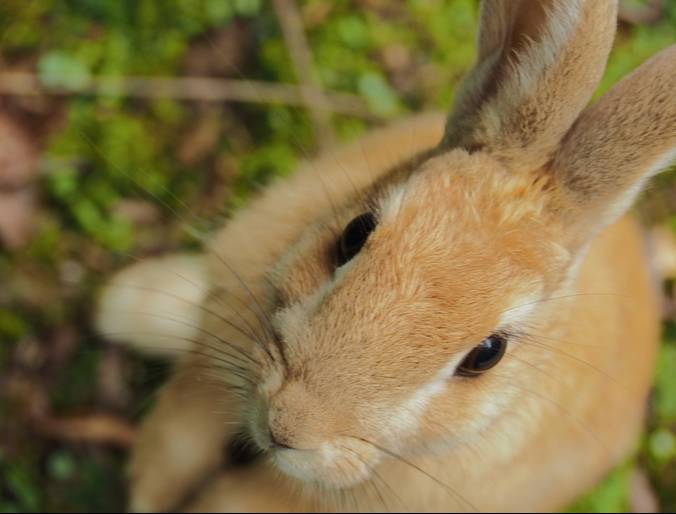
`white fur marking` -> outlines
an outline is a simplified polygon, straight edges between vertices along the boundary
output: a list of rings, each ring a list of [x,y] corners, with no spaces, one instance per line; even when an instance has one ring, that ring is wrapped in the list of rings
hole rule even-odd
[[[286,333],[289,327],[299,327],[309,319],[311,314],[317,309],[328,295],[337,287],[354,265],[359,256],[357,255],[353,259],[336,270],[332,278],[326,281],[313,293],[307,296],[303,299],[277,312],[273,317],[273,324],[281,333]]]
[[[426,408],[433,398],[444,392],[447,386],[448,381],[454,373],[458,365],[464,357],[464,355],[456,355],[447,362],[437,373],[434,378],[422,386],[407,400],[402,405],[392,416],[393,425],[392,428],[398,432],[414,432],[418,425],[418,417]]]
[[[509,327],[517,327],[530,317],[537,307],[538,303],[541,298],[541,291],[540,291],[519,297],[513,304],[513,306],[505,310],[500,317],[498,324],[498,328]]]
[[[391,190],[390,191],[382,203],[381,212],[381,218],[386,218],[390,219],[395,218],[400,211],[402,205],[405,197],[406,187],[406,183],[398,185]]]

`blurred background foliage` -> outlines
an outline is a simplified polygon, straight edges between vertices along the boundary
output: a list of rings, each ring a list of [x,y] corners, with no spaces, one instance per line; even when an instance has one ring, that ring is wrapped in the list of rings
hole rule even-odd
[[[95,77],[168,77],[197,76],[294,84],[298,79],[274,8],[265,0],[2,0],[0,7],[0,91],[6,72],[32,74],[40,91],[36,94],[0,94],[0,455],[0,512],[36,511],[108,511],[124,508],[124,463],[135,426],[167,372],[169,363],[131,353],[100,340],[90,326],[97,287],[115,270],[141,256],[196,246],[195,234],[215,227],[272,177],[289,173],[300,159],[317,151],[319,142],[307,109],[266,101],[243,103],[175,100],[149,91],[147,95],[50,94],[83,89]],[[361,117],[333,114],[330,125],[338,140],[351,139],[371,126],[413,111],[449,107],[455,85],[473,61],[477,8],[475,0],[304,0],[297,3],[313,57],[315,75],[324,90],[358,96],[372,115]],[[665,284],[665,334],[649,418],[638,455],[612,473],[606,481],[571,508],[575,511],[626,511],[656,500],[665,511],[676,510],[676,328],[671,304],[673,285]],[[601,92],[658,50],[676,42],[676,1],[666,1],[660,19],[644,23],[622,22]],[[676,183],[672,173],[662,176],[650,192],[664,209],[651,210],[651,223],[666,222],[676,227],[673,211]]]

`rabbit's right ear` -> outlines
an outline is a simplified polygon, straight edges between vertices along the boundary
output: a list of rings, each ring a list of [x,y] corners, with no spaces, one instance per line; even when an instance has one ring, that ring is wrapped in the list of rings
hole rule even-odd
[[[447,124],[442,148],[485,149],[503,161],[534,169],[544,164],[550,159],[562,138],[589,101],[603,73],[615,33],[617,14],[617,0],[484,0],[481,7],[478,40],[478,57],[475,65],[462,84]]]

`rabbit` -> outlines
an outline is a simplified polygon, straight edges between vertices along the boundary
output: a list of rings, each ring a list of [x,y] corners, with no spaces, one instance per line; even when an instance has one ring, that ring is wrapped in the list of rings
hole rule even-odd
[[[122,272],[104,291],[97,323],[101,331],[126,330],[131,344],[182,348],[184,355],[142,427],[129,464],[130,509],[134,511],[495,511],[553,511],[563,508],[634,451],[642,424],[660,332],[658,295],[642,230],[627,212],[648,179],[669,165],[676,153],[676,45],[652,57],[593,104],[587,106],[605,68],[616,31],[617,1],[607,0],[485,1],[480,7],[477,60],[456,95],[450,115],[425,114],[382,128],[306,163],[291,177],[277,180],[208,240],[201,255],[165,257]],[[250,445],[241,463],[223,449]],[[140,307],[156,318],[138,316]]]

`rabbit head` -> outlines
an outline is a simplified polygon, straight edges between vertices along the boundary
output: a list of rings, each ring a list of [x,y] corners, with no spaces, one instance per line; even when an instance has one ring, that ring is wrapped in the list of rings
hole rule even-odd
[[[520,392],[504,387],[505,375],[530,373],[517,353],[529,350],[509,343],[535,326],[545,327],[553,310],[549,301],[574,281],[577,266],[594,236],[628,209],[644,182],[670,162],[676,142],[676,47],[667,49],[640,67],[592,106],[586,107],[602,75],[614,37],[617,5],[613,0],[487,1],[481,7],[477,62],[460,89],[439,146],[392,170],[370,187],[336,203],[321,220],[311,220],[300,239],[281,258],[269,275],[275,304],[271,316],[276,342],[259,356],[265,363],[246,417],[252,436],[286,474],[342,488],[367,480],[378,461],[396,455],[441,451],[493,426]]]

